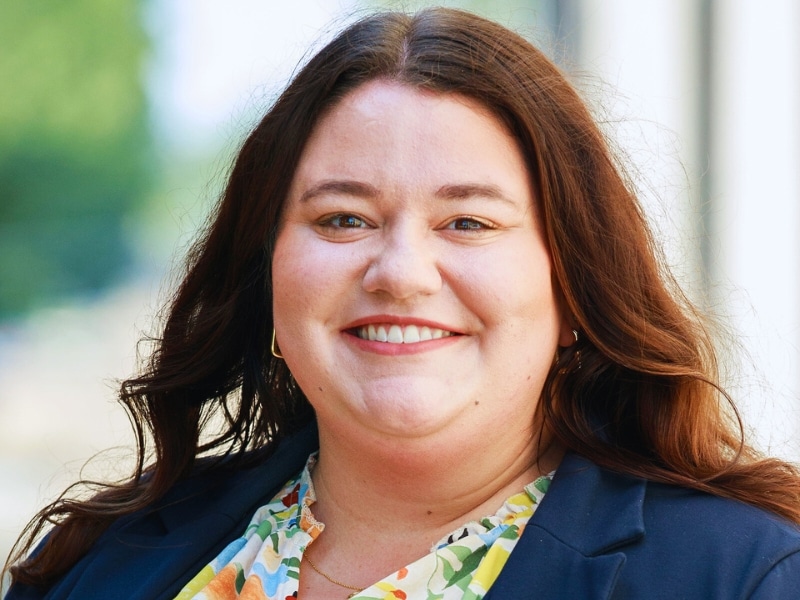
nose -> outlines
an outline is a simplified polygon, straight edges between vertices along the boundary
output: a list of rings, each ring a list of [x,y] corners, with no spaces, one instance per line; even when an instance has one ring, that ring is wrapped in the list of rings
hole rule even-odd
[[[363,278],[363,287],[367,292],[376,293],[383,292],[396,299],[406,300],[417,296],[434,294],[442,288],[442,279],[437,262],[437,254],[435,250],[435,242],[423,231],[415,232],[413,227],[403,226],[387,232],[380,236],[381,240]]]

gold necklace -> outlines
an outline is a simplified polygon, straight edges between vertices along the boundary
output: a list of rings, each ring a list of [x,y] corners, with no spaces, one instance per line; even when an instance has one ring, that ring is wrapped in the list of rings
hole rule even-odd
[[[303,553],[302,560],[307,561],[310,566],[320,575],[330,582],[338,586],[355,591],[347,596],[348,599],[352,598],[357,594],[367,588],[361,587],[353,586],[335,579],[321,570],[310,558],[307,550]]]

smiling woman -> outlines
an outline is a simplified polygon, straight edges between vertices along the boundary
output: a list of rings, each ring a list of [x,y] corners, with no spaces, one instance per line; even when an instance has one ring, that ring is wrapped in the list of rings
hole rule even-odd
[[[378,464],[388,465],[400,455],[406,467],[441,478],[431,463],[446,457],[430,451],[428,444],[445,445],[462,456],[487,422],[495,422],[493,443],[504,451],[490,455],[499,462],[486,473],[500,473],[513,455],[530,466],[513,475],[523,483],[489,482],[471,478],[488,493],[490,486],[518,488],[535,475],[531,453],[537,402],[559,342],[565,347],[575,342],[555,295],[549,255],[534,205],[531,181],[518,145],[503,123],[477,103],[459,95],[434,94],[380,78],[355,89],[320,120],[305,147],[289,191],[273,257],[274,325],[285,360],[315,411],[321,432],[340,431],[344,440],[356,433],[364,444],[351,450],[367,453]],[[324,473],[331,450],[324,450],[317,472]],[[471,479],[467,474],[451,468],[449,475]],[[412,446],[421,464],[409,464]],[[472,460],[465,460],[460,467],[472,473]],[[374,468],[348,458],[347,464]]]
[[[733,406],[718,386],[713,350],[700,321],[660,266],[638,202],[626,186],[585,106],[555,66],[525,40],[489,21],[455,10],[431,9],[412,15],[381,13],[355,23],[309,61],[242,146],[213,223],[196,246],[148,368],[121,388],[140,443],[138,468],[129,481],[104,487],[88,501],[61,500],[45,508],[30,528],[30,541],[52,521],[57,524],[28,558],[32,542],[22,544],[9,599],[34,598],[334,598],[743,599],[792,598],[800,585],[800,480],[794,466],[760,456],[742,441]],[[215,413],[226,422],[222,432],[208,432]],[[156,458],[146,465],[150,434]]]

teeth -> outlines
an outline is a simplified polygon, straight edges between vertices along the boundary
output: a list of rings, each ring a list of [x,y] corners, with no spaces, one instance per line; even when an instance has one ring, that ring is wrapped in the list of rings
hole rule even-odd
[[[404,340],[403,331],[398,325],[392,325],[389,330],[387,342],[397,344],[403,343]]]
[[[411,325],[407,327],[403,333],[403,343],[409,344],[416,343],[420,341],[420,332],[416,325]]]
[[[358,337],[365,340],[399,344],[403,343],[408,344],[451,336],[452,332],[426,326],[419,327],[415,325],[400,326],[395,324],[390,325],[384,324],[377,325],[369,324],[371,325],[359,327],[357,331]]]

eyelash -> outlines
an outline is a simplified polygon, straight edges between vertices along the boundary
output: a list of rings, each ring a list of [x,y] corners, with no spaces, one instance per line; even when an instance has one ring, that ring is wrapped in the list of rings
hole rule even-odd
[[[367,222],[362,218],[352,214],[346,213],[339,213],[324,218],[319,221],[320,226],[329,227],[340,229],[358,229],[367,226]],[[344,225],[341,223],[345,220],[357,221],[358,225]]]
[[[323,218],[318,222],[320,226],[338,229],[357,229],[369,227],[367,221],[361,217],[350,213],[338,213]],[[449,221],[442,229],[466,232],[492,230],[496,228],[493,224],[478,218],[471,216],[459,216]],[[343,222],[350,222],[349,226]],[[457,226],[460,224],[465,226]]]
[[[450,221],[444,229],[450,229],[458,231],[470,231],[491,230],[496,228],[492,224],[472,216],[460,216]],[[467,227],[457,227],[457,223],[467,223]]]

